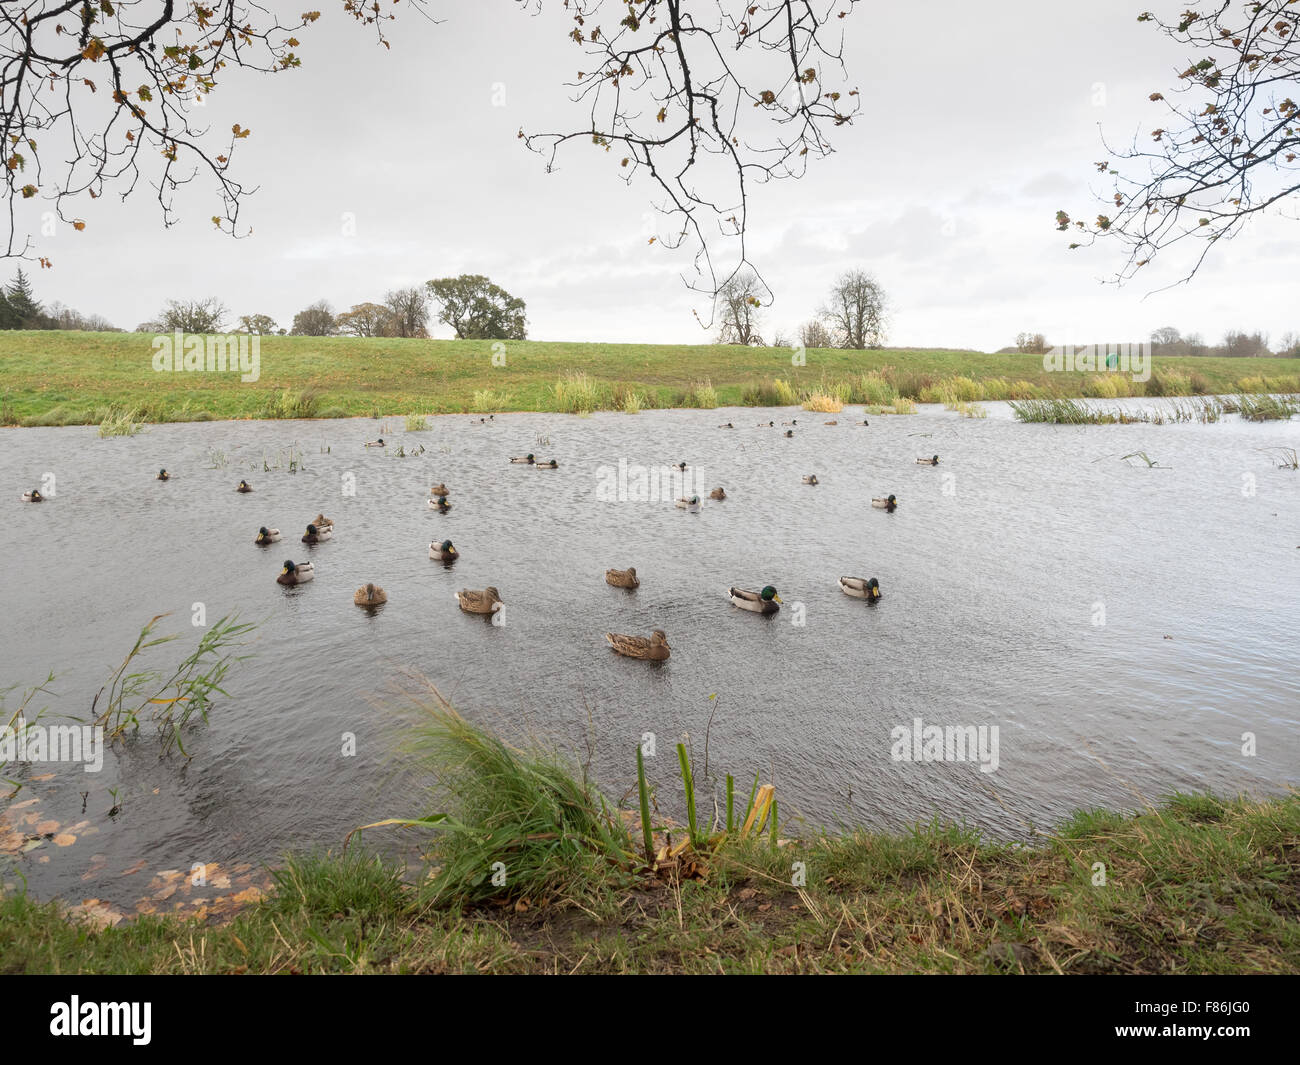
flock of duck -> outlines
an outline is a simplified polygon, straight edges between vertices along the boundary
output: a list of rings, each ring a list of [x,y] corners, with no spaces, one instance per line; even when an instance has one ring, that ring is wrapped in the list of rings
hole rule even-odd
[[[604,636],[614,651],[629,658],[664,661],[672,654],[664,630],[655,629],[649,637],[608,632]],[[774,586],[768,585],[757,591],[733,587],[728,592],[730,601],[739,608],[764,615],[778,613],[782,601]],[[456,593],[460,610],[470,614],[493,615],[504,607],[497,587],[489,586],[481,590],[461,589]],[[882,595],[878,579],[842,576],[837,583],[844,594],[876,603]],[[285,586],[297,586],[314,580],[314,563],[285,561],[276,582]],[[331,540],[335,522],[320,512],[307,526],[300,542],[313,546]],[[354,592],[353,602],[360,607],[375,608],[388,601],[384,589],[369,581]],[[636,590],[640,583],[634,566],[624,570],[608,568],[604,578],[611,587]],[[430,542],[429,558],[449,565],[461,557],[451,539]],[[452,508],[446,483],[432,485],[427,506],[444,514]],[[556,459],[540,461],[531,453],[510,458],[508,463],[542,469],[559,469]],[[282,541],[279,529],[262,526],[253,541],[261,547]],[[871,506],[891,513],[899,506],[895,496],[872,497]],[[676,507],[698,513],[701,503],[698,495],[676,499]],[[45,500],[39,490],[33,489],[23,494],[22,502],[39,503]],[[711,500],[726,500],[726,492],[720,485],[708,493]],[[939,455],[916,458],[917,464],[938,466]],[[817,486],[820,482],[815,473],[801,476],[803,485]],[[253,490],[246,480],[240,480],[235,491],[247,494]],[[386,447],[383,437],[365,443],[365,447]],[[154,479],[167,482],[171,475],[162,467]],[[689,468],[684,461],[673,467],[683,473]],[[797,421],[782,424],[793,427],[785,435],[790,436]],[[775,427],[775,422],[760,423],[760,427]],[[734,429],[732,422],[718,428]]]

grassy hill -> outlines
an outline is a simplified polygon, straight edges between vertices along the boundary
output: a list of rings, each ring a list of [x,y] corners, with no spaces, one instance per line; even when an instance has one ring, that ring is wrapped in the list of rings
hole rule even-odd
[[[789,348],[534,342],[477,341],[286,337],[260,338],[260,375],[255,382],[241,382],[239,372],[156,372],[152,335],[47,331],[0,331],[0,423],[31,425],[96,424],[113,412],[133,411],[143,421],[200,420],[211,418],[384,416],[472,411],[617,409],[727,405],[784,405],[817,392],[837,393],[843,402],[887,403],[891,394],[923,401],[996,399],[1059,396],[1300,391],[1300,359],[1173,358],[1156,361],[1155,385],[1131,382],[1126,374],[1045,373],[1041,356],[963,351],[890,349],[883,351],[809,350],[803,366],[793,365]]]

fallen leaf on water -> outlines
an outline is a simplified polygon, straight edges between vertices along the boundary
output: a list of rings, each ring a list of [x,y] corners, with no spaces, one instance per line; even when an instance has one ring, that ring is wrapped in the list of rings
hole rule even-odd
[[[55,836],[53,841],[57,846],[66,847],[71,845],[76,842],[77,836],[67,833],[62,833]]]
[[[71,907],[68,911],[70,915],[77,915],[93,926],[100,929],[115,926],[123,920],[125,915],[98,899],[87,899],[77,906]]]
[[[23,845],[21,849],[24,854],[42,845],[44,841],[38,838],[36,839],[28,839]]]
[[[12,810],[18,810],[41,802],[39,798],[32,798],[18,803],[13,804],[7,809]]]
[[[49,780],[54,779],[55,775],[54,773],[46,773],[29,778],[29,782],[43,782]]]
[[[49,819],[40,822],[36,825],[35,832],[40,835],[52,834],[59,830],[61,824],[56,820]]]
[[[130,867],[118,875],[123,877],[133,875],[138,872],[147,864],[145,859],[142,858]]]

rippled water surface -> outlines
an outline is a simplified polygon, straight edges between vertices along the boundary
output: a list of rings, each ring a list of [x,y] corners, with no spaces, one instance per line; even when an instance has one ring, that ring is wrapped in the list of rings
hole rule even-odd
[[[425,795],[393,760],[410,712],[397,692],[423,675],[472,719],[555,743],[585,759],[614,797],[635,780],[634,743],[651,731],[659,743],[650,771],[670,794],[677,767],[671,746],[688,731],[699,763],[708,727],[710,768],[773,780],[784,811],[812,822],[897,826],[941,814],[1014,838],[1083,806],[1128,807],[1175,789],[1275,792],[1300,780],[1300,698],[1295,623],[1300,577],[1300,473],[1276,468],[1274,446],[1300,447],[1300,423],[1062,427],[1016,424],[1000,403],[981,421],[926,407],[916,416],[817,415],[795,410],[718,410],[560,416],[445,417],[418,433],[371,421],[167,424],[130,438],[99,439],[92,428],[0,430],[0,548],[6,561],[0,685],[26,687],[55,672],[49,715],[80,715],[151,615],[184,636],[158,656],[164,665],[197,640],[192,605],[203,603],[208,623],[231,611],[262,624],[207,725],[188,736],[191,764],[145,740],[111,753],[102,772],[9,766],[47,818],[84,826],[75,845],[37,848],[19,860],[37,894],[130,899],[139,893],[114,874],[143,858],[151,869],[276,858],[287,850],[336,845],[353,826],[387,815],[424,812]],[[918,718],[929,724],[999,726],[999,767],[893,761],[889,730]],[[690,514],[665,501],[605,500],[622,459],[634,469],[687,461],[703,490],[722,484],[729,497]],[[664,665],[616,657],[601,634],[665,629],[674,652]],[[459,612],[453,591],[493,584],[506,604],[502,626]],[[729,585],[778,588],[786,606],[771,619],[739,611],[726,598]],[[873,608],[838,591],[838,575],[877,576],[885,598]],[[317,580],[292,590],[274,582],[284,558],[314,561]],[[297,539],[321,509],[338,523],[333,541],[308,549]],[[386,588],[390,602],[371,616],[351,603],[353,590],[368,579]],[[643,583],[634,593],[606,586],[603,570],[635,565]],[[463,553],[452,569],[427,558],[428,541],[450,537]],[[560,461],[555,472],[508,466],[507,456],[531,452]],[[427,488],[445,480],[454,506],[445,516],[426,508]],[[57,494],[41,507],[17,499],[51,472]],[[259,525],[279,526],[286,540],[264,551],[251,543]],[[418,456],[361,447],[379,432]],[[894,514],[870,508],[870,496],[896,494]],[[344,732],[357,736],[357,756],[341,757]],[[1255,734],[1257,754],[1242,755],[1244,732]],[[1160,467],[1119,457],[1144,450]],[[295,448],[306,468],[286,469]],[[938,468],[913,461],[939,452]]]

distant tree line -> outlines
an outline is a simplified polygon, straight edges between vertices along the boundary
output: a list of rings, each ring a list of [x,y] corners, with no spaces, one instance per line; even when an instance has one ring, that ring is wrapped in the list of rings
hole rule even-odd
[[[107,332],[122,332],[100,315],[85,315],[56,301],[47,308],[36,298],[31,281],[20,267],[11,283],[0,289],[0,330],[77,330]]]
[[[888,300],[883,288],[871,274],[860,268],[842,273],[832,287],[825,302],[811,319],[798,328],[797,343],[806,348],[840,348],[860,350],[880,347],[887,333]],[[738,272],[721,286],[716,296],[715,309],[719,344],[794,347],[795,340],[779,330],[764,339],[762,318],[771,294],[755,273],[747,268]]]
[[[1257,331],[1250,333],[1236,329],[1228,330],[1219,344],[1207,344],[1200,333],[1182,334],[1176,327],[1166,326],[1154,330],[1149,337],[1152,354],[1168,357],[1270,357],[1288,358],[1300,357],[1300,334],[1289,332],[1283,334],[1276,346],[1271,346],[1268,334]],[[1044,354],[1054,347],[1042,333],[1023,332],[1018,334],[1014,345],[1000,349],[998,353]]]

